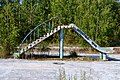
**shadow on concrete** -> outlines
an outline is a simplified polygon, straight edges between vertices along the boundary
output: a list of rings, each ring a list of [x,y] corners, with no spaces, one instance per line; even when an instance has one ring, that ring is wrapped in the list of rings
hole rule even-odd
[[[69,59],[70,58],[90,58],[99,59],[99,56],[97,55],[82,55],[72,54],[68,54],[70,55],[66,55],[62,58],[68,59],[67,58]],[[55,55],[41,54],[33,54],[31,55],[27,55],[26,59],[27,58],[36,58],[34,59],[41,58],[58,58],[59,59],[60,58],[59,55]]]
[[[85,58],[83,57],[88,58],[92,58],[99,59],[99,55],[93,54],[78,54],[78,53],[74,51],[70,51],[69,54],[65,54],[64,57],[65,58]],[[35,53],[37,54],[26,54],[26,58],[25,56],[26,60],[28,58],[36,58],[34,59],[41,58],[60,58],[58,54],[56,55],[57,54],[52,54],[46,53],[48,54],[45,53],[39,54]]]
[[[27,58],[59,58],[59,56],[55,55],[42,54],[33,54],[31,55],[27,55]]]
[[[99,59],[99,55],[86,55],[84,56],[80,56],[83,57],[87,57],[92,58]],[[120,59],[114,58],[108,56],[108,58],[107,56],[108,61],[120,61]]]
[[[108,58],[107,56],[108,61],[120,61],[120,59],[113,58],[108,56]],[[93,55],[91,56],[87,56],[87,57],[99,59],[99,56]]]
[[[55,62],[52,64],[60,65],[64,65],[66,63],[59,62]]]
[[[107,57],[108,59],[108,61],[120,61],[120,59],[113,58],[109,57]]]
[[[86,55],[84,56],[80,56],[82,57],[86,57],[99,59],[99,56],[95,55]]]
[[[87,58],[99,59],[99,55],[96,55],[92,54],[94,55],[90,54],[81,55],[73,54],[69,54],[71,55],[66,55],[63,57],[67,59],[68,57],[68,59],[71,58],[80,58],[78,57],[82,58],[86,57]],[[41,58],[58,58],[59,59],[60,58],[59,55],[55,55],[41,54],[32,54],[34,55],[29,55],[26,57],[27,59],[30,58],[36,58],[34,59]],[[120,61],[120,59],[113,58],[108,56],[107,59],[108,57],[108,61]]]

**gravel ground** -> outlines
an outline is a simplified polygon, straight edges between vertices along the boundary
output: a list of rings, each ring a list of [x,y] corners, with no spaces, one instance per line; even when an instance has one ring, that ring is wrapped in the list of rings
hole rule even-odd
[[[69,78],[77,78],[77,80],[120,80],[120,61],[87,61],[63,61],[49,60],[51,61],[46,60],[42,61],[34,60],[29,60],[11,59],[0,59],[0,80],[60,80],[59,77],[61,73],[66,75],[66,79],[69,80]],[[108,55],[111,57],[116,58],[116,56],[118,60],[120,59],[120,55]],[[62,76],[63,78],[65,77],[63,76]]]

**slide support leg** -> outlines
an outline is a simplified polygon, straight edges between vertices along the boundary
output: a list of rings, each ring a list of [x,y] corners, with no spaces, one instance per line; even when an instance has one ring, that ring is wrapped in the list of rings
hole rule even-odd
[[[59,51],[60,59],[62,59],[64,55],[64,29],[61,29],[60,32],[60,50]]]
[[[105,60],[107,60],[107,54],[105,53],[100,53],[100,59]]]

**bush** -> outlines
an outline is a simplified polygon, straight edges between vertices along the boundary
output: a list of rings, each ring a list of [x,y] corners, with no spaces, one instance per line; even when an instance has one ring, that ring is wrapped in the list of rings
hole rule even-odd
[[[10,51],[6,49],[1,46],[0,47],[0,58],[6,58],[10,57]]]
[[[77,53],[74,51],[70,51],[70,55],[68,56],[73,57],[77,57]]]
[[[5,58],[6,56],[5,51],[4,50],[0,48],[0,58]]]

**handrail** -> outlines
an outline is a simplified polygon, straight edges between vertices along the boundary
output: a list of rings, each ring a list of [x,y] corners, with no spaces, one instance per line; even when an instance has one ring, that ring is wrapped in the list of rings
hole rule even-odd
[[[58,16],[54,17],[53,17],[48,20],[47,20],[44,22],[43,22],[37,26],[26,35],[19,46],[19,49],[21,47],[23,43],[29,35],[39,27],[47,22],[51,21],[52,19],[56,19]]]

